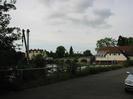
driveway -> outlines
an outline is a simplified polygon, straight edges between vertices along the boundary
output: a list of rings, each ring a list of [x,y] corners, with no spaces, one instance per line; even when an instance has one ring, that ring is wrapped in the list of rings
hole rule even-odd
[[[0,99],[133,99],[133,93],[126,93],[124,90],[124,84],[123,82],[126,76],[127,76],[126,71],[131,69],[131,66],[130,68],[126,68],[112,71],[102,73],[93,75],[85,76],[87,77],[78,78],[62,82],[45,86],[40,87],[36,88],[28,89],[23,91],[17,92],[12,92],[7,95],[0,96]]]

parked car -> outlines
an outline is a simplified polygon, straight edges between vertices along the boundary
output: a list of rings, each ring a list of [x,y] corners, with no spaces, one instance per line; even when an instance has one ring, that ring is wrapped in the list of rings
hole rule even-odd
[[[126,79],[125,80],[125,91],[133,91],[133,71],[129,72],[127,72],[128,75]]]

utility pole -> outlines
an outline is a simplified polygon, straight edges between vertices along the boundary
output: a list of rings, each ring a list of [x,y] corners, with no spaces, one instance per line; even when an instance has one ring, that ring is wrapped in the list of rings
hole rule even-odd
[[[27,31],[27,48],[28,58],[29,60],[29,34],[30,30],[28,28]]]
[[[26,42],[25,30],[23,28],[22,33],[22,40],[24,40],[24,43],[26,51],[27,62],[29,63],[29,32],[30,32],[28,28],[27,31],[27,40]]]

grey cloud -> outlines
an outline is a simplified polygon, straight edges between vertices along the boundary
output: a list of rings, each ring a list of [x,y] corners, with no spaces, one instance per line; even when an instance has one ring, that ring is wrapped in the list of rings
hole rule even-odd
[[[74,14],[76,13],[81,14],[85,13],[85,12],[88,8],[93,6],[93,4],[94,0],[45,0],[43,2],[45,1],[46,5],[48,2],[48,5],[53,5],[52,6],[51,8],[51,6],[49,7],[49,11],[51,12],[49,16],[49,18],[64,18],[68,16],[70,14]]]
[[[48,6],[49,12],[50,12],[48,16],[48,20],[50,23],[51,24],[62,24],[68,22],[66,23],[70,22],[70,24],[80,24],[95,28],[100,27],[100,28],[105,27],[110,27],[110,26],[107,22],[108,18],[113,15],[113,14],[110,9],[100,9],[100,10],[98,9],[94,10],[93,5],[93,4],[95,0],[40,0],[42,1],[46,4],[51,6]],[[87,10],[90,9],[92,10]],[[91,15],[92,13],[92,17]]]
[[[110,9],[103,9],[99,10],[94,10],[94,14],[95,14],[104,19],[109,18],[112,14],[113,16],[113,14]]]
[[[110,9],[102,9],[100,10],[94,10],[93,13],[95,17],[96,15],[96,18],[89,20],[89,17],[86,15],[82,16],[85,18],[77,19],[73,18],[69,18],[67,19],[77,24],[81,24],[95,28],[105,28],[106,27],[107,28],[112,26],[107,23],[107,19],[113,15],[113,14]]]
[[[109,16],[110,18],[113,14],[110,9],[102,9],[100,10],[96,10],[95,9],[94,14],[98,16],[99,17],[95,20],[91,22],[92,26],[101,27],[108,27],[112,26],[108,24],[107,21],[109,18]]]
[[[49,6],[49,7],[54,4],[60,2],[65,2],[70,0],[40,0],[43,4]]]
[[[62,8],[59,10],[65,10],[66,12],[66,10],[71,12],[75,11],[73,12],[77,11],[75,12],[81,12],[85,11],[88,7],[92,7],[93,5],[94,0],[40,0],[42,4],[43,3],[45,5],[46,5],[51,8],[51,7]]]
[[[70,7],[70,8],[74,10],[75,11],[81,13],[79,12],[83,12],[88,9],[88,8],[93,6],[93,4],[94,0],[71,0],[70,4],[71,2]]]
[[[54,18],[61,18],[66,17],[65,13],[60,13],[62,12],[58,13],[60,12],[56,12],[52,14],[49,16],[49,19]]]

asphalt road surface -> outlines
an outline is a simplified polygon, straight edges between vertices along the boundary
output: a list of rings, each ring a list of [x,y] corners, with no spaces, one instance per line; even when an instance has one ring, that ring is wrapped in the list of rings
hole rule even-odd
[[[28,89],[23,91],[17,92],[12,92],[7,95],[0,96],[0,99],[133,99],[133,93],[126,93],[124,90],[124,80],[126,77],[127,76],[126,71],[130,70],[132,68],[130,67],[131,68],[127,68],[111,71],[102,73],[93,75],[85,76],[87,77],[78,78],[62,82],[45,86],[40,87],[36,88]]]

